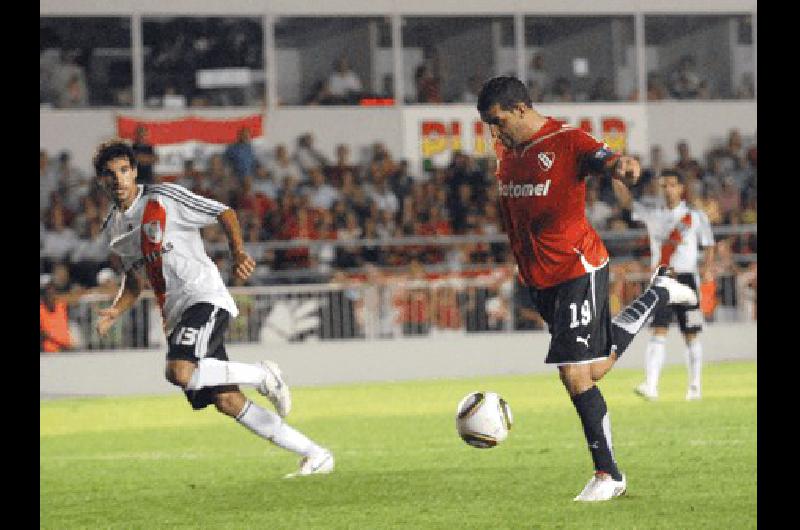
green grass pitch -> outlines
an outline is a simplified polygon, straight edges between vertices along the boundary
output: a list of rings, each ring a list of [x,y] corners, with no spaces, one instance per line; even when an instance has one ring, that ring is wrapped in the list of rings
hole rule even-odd
[[[757,364],[753,362],[708,364],[704,371],[704,400],[684,402],[686,375],[683,366],[666,367],[661,384],[661,400],[649,403],[631,393],[642,376],[641,370],[612,370],[600,384],[610,410],[615,454],[630,483],[627,496],[609,502],[590,504],[572,502],[592,474],[591,460],[576,413],[555,374],[296,388],[289,422],[336,453],[334,474],[285,480],[281,476],[296,469],[298,458],[267,443],[211,408],[194,413],[179,392],[169,396],[42,401],[40,407],[40,523],[42,528],[298,528],[485,528],[756,528],[756,444]],[[495,390],[508,400],[516,420],[508,439],[497,448],[480,450],[465,445],[455,433],[454,415],[457,402],[470,390]],[[264,405],[266,400],[248,390],[248,395]]]

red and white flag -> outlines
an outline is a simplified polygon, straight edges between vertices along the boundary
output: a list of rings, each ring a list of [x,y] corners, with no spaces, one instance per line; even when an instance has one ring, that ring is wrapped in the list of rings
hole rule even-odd
[[[154,173],[163,176],[175,176],[183,171],[184,160],[194,160],[196,169],[206,169],[208,158],[213,154],[223,152],[227,145],[234,143],[240,130],[248,127],[252,142],[257,149],[263,143],[263,115],[254,115],[230,119],[208,119],[196,117],[188,117],[169,120],[150,121],[123,116],[117,116],[117,136],[133,142],[137,126],[144,126],[147,130],[147,142],[153,145],[158,161],[154,168]]]

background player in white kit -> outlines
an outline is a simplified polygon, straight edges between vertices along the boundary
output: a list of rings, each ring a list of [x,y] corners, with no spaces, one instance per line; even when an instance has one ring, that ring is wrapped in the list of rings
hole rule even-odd
[[[308,475],[333,471],[334,461],[332,454],[283,421],[291,407],[291,397],[280,371],[274,363],[267,361],[254,365],[228,361],[223,341],[229,320],[237,316],[238,310],[216,267],[205,252],[199,228],[219,222],[227,236],[236,276],[244,280],[254,271],[255,263],[244,249],[241,232],[235,212],[219,202],[201,197],[175,184],[137,185],[135,154],[126,142],[115,140],[100,145],[93,161],[100,186],[111,196],[114,205],[105,222],[103,234],[125,271],[123,284],[113,304],[102,311],[97,326],[99,334],[104,335],[122,313],[134,304],[143,288],[138,273],[145,272],[161,310],[168,343],[166,377],[172,383],[181,387],[195,411],[214,403],[218,411],[232,417],[259,436],[302,457],[299,471],[286,476]],[[252,385],[272,402],[279,415],[258,406],[246,398],[236,385]]]
[[[711,266],[714,258],[714,239],[708,218],[704,212],[690,208],[683,198],[685,186],[684,178],[679,171],[670,169],[662,172],[660,178],[664,196],[664,206],[648,207],[632,199],[627,187],[615,185],[614,189],[618,202],[622,208],[631,210],[632,220],[645,222],[649,237],[653,269],[663,264],[672,268],[678,281],[692,288],[698,295],[698,304],[691,306],[667,306],[653,314],[652,327],[653,332],[645,353],[645,381],[635,389],[636,393],[648,399],[656,399],[658,395],[658,381],[666,354],[665,347],[667,330],[675,314],[686,343],[685,357],[687,364],[689,380],[686,400],[701,399],[702,348],[698,335],[703,327],[703,316],[699,306],[699,277],[698,273],[699,245],[705,248],[704,270]]]

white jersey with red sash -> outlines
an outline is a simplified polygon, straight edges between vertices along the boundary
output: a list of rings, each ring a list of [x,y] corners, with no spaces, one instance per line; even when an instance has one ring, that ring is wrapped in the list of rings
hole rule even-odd
[[[126,211],[113,207],[106,221],[103,234],[112,251],[121,258],[126,273],[145,273],[154,292],[164,320],[166,335],[170,334],[183,312],[195,303],[207,302],[226,309],[234,318],[238,315],[237,308],[224,283],[216,266],[206,253],[199,229],[217,222],[217,216],[228,208],[219,202],[199,196],[180,186],[172,184],[140,185],[137,197]]]
[[[708,218],[704,212],[689,208],[685,201],[681,201],[675,208],[670,209],[664,206],[654,208],[645,206],[634,200],[632,207],[632,220],[645,222],[649,234],[651,253],[651,266],[654,268],[660,265],[671,266],[678,273],[698,273],[699,246],[707,247],[714,245],[714,239]]]

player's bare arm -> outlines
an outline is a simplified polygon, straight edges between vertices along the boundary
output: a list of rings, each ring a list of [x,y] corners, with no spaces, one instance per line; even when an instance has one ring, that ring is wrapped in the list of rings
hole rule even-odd
[[[628,187],[621,180],[614,178],[611,183],[613,191],[618,205],[625,210],[631,210],[633,200],[632,195]]]
[[[111,306],[101,310],[99,313],[100,317],[96,327],[100,336],[104,336],[111,327],[124,312],[131,308],[138,298],[142,290],[141,281],[132,270],[126,273],[118,294]]]
[[[229,243],[229,247],[234,264],[233,271],[236,277],[242,280],[246,280],[251,275],[255,268],[255,262],[245,249],[240,227],[236,213],[231,207],[220,214],[217,218],[225,233]]]

